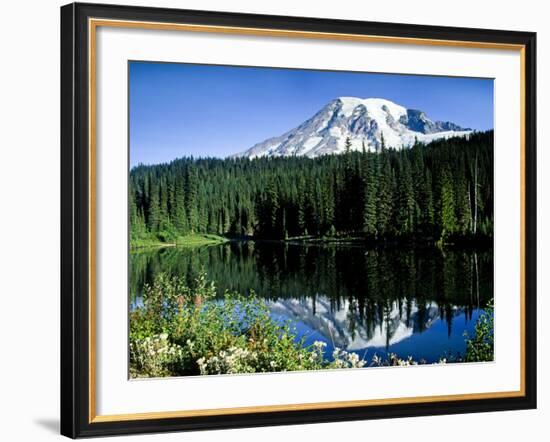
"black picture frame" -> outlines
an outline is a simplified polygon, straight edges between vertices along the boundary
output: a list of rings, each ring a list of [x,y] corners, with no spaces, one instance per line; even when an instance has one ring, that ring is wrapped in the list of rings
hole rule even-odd
[[[526,32],[338,20],[155,8],[72,3],[61,8],[61,387],[61,434],[72,438],[123,434],[246,427],[463,413],[536,408],[536,124],[536,33]],[[524,262],[524,278],[522,282],[524,293],[524,396],[429,402],[248,413],[211,416],[158,418],[96,422],[90,419],[90,339],[89,277],[90,255],[89,231],[90,223],[89,202],[90,198],[88,142],[89,136],[89,31],[88,18],[96,18],[167,23],[178,23],[263,29],[274,29],[323,33],[335,33],[453,41],[521,45],[524,51]]]

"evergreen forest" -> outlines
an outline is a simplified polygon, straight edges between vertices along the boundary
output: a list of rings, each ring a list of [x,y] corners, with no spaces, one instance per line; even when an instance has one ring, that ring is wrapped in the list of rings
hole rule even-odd
[[[425,145],[418,143],[409,148],[396,149],[382,142],[378,152],[351,151],[351,143],[347,139],[345,153],[311,158],[304,157],[218,158],[184,157],[165,164],[137,166],[131,169],[129,178],[129,211],[132,245],[154,242],[175,242],[177,238],[195,234],[209,234],[227,237],[279,240],[290,239],[354,239],[377,242],[402,241],[451,243],[493,239],[493,131],[472,133],[468,138],[440,139]]]

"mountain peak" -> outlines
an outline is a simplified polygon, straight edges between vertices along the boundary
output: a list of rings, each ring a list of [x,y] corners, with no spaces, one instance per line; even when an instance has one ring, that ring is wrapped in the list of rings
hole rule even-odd
[[[410,146],[417,140],[424,143],[440,138],[455,136],[466,136],[472,131],[450,122],[431,121],[422,110],[408,109],[385,98],[363,98],[347,96],[341,96],[332,100],[312,117],[293,129],[279,136],[268,139],[235,156],[243,156],[251,158],[262,156],[302,156],[315,157],[327,154],[336,154],[344,152],[346,139],[351,140],[351,150],[360,150],[364,145],[367,150],[376,151],[380,148],[383,133],[386,145],[397,149]]]
[[[406,114],[406,108],[386,99],[380,98],[367,98],[349,97],[339,97],[335,100],[342,103],[344,114],[351,115],[356,108],[363,106],[370,112],[377,110],[391,114],[394,118]]]

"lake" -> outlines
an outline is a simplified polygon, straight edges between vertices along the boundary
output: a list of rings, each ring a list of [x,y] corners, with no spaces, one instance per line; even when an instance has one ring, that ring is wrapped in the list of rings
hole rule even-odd
[[[481,309],[493,296],[493,249],[469,250],[426,248],[382,248],[370,249],[356,245],[312,244],[272,241],[231,241],[224,244],[192,248],[170,247],[133,251],[130,255],[130,301],[132,309],[139,304],[144,285],[151,282],[158,272],[182,276],[192,281],[201,270],[206,271],[208,280],[214,280],[220,297],[226,290],[247,294],[252,290],[267,301],[273,318],[282,321],[291,320],[298,335],[309,344],[317,340],[327,342],[326,356],[330,360],[334,347],[355,352],[368,359],[393,353],[402,358],[411,356],[416,360],[435,362],[444,357],[448,359],[465,353],[464,332],[472,334]]]

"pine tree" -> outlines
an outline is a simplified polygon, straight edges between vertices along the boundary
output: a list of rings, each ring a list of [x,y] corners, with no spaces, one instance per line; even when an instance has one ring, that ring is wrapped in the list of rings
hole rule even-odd
[[[330,176],[325,178],[321,187],[322,196],[323,214],[322,212],[323,223],[322,227],[324,234],[329,230],[332,225],[333,229],[334,227],[335,198],[331,178]]]
[[[421,201],[422,201],[422,222],[423,228],[425,232],[432,232],[434,221],[434,208],[432,176],[430,170],[426,170],[424,176]]]
[[[181,174],[177,176],[175,181],[174,196],[173,218],[175,227],[179,233],[184,235],[188,233],[188,226],[187,217],[185,209],[185,182],[183,177]]]
[[[427,222],[427,203],[426,199],[427,195],[427,187],[425,173],[425,169],[423,153],[423,147],[416,142],[411,149],[412,158],[411,165],[411,173],[412,177],[415,206],[414,211],[414,224],[421,229],[425,229]]]
[[[149,231],[153,233],[157,233],[159,229],[160,217],[160,198],[158,180],[151,176],[150,181],[149,202],[147,220],[147,226]]]
[[[381,132],[380,147],[379,151],[383,152],[386,148],[384,135],[383,132]]]
[[[391,167],[388,153],[383,149],[379,157],[378,178],[377,207],[376,214],[377,225],[376,229],[379,235],[383,236],[390,233],[390,222],[392,218],[393,210],[393,184],[392,169]]]
[[[372,237],[375,237],[377,233],[377,195],[378,191],[377,187],[378,179],[378,155],[367,153],[363,147],[362,159],[363,197],[362,229],[365,234]]]
[[[145,236],[146,230],[144,221],[142,213],[138,210],[135,185],[134,181],[130,178],[129,185],[129,219],[131,227],[130,232],[131,239],[135,241]]]
[[[446,168],[442,170],[441,179],[441,203],[440,213],[442,233],[442,238],[445,238],[454,233],[456,229],[456,218],[454,194],[452,184],[452,178],[450,173]]]
[[[414,229],[414,214],[415,204],[411,171],[409,161],[406,156],[401,161],[396,195],[395,214],[396,222],[394,226],[395,232],[400,235],[408,235],[412,233]]]
[[[169,190],[166,178],[160,179],[159,194],[159,230],[170,230],[169,213]]]
[[[460,172],[457,177],[455,186],[456,190],[455,197],[456,195],[457,231],[463,235],[468,234],[471,228],[470,224],[472,217],[471,213],[469,187],[466,181],[465,169],[463,163],[460,168]]]
[[[310,175],[306,183],[306,187],[304,193],[304,215],[306,228],[305,229],[305,235],[313,234],[316,230],[316,216],[314,196],[314,188],[313,179]]]
[[[345,144],[345,152],[348,156],[350,154],[351,150],[352,142],[351,144],[351,139],[348,137],[346,137]],[[349,157],[346,159],[349,160]]]
[[[185,210],[187,217],[187,224],[191,233],[196,233],[199,226],[197,201],[198,193],[198,180],[196,167],[192,163],[187,166],[185,177]]]
[[[280,232],[278,228],[279,222],[279,212],[280,208],[279,199],[279,194],[277,189],[276,184],[272,177],[268,182],[266,190],[265,213],[267,220],[266,231],[266,235],[272,238],[280,237]]]
[[[353,220],[356,219],[354,207],[356,205],[357,199],[354,193],[357,191],[356,172],[354,168],[351,150],[352,143],[348,136],[345,141],[345,154],[343,193],[341,200],[342,226],[343,230],[348,231],[353,230]]]

